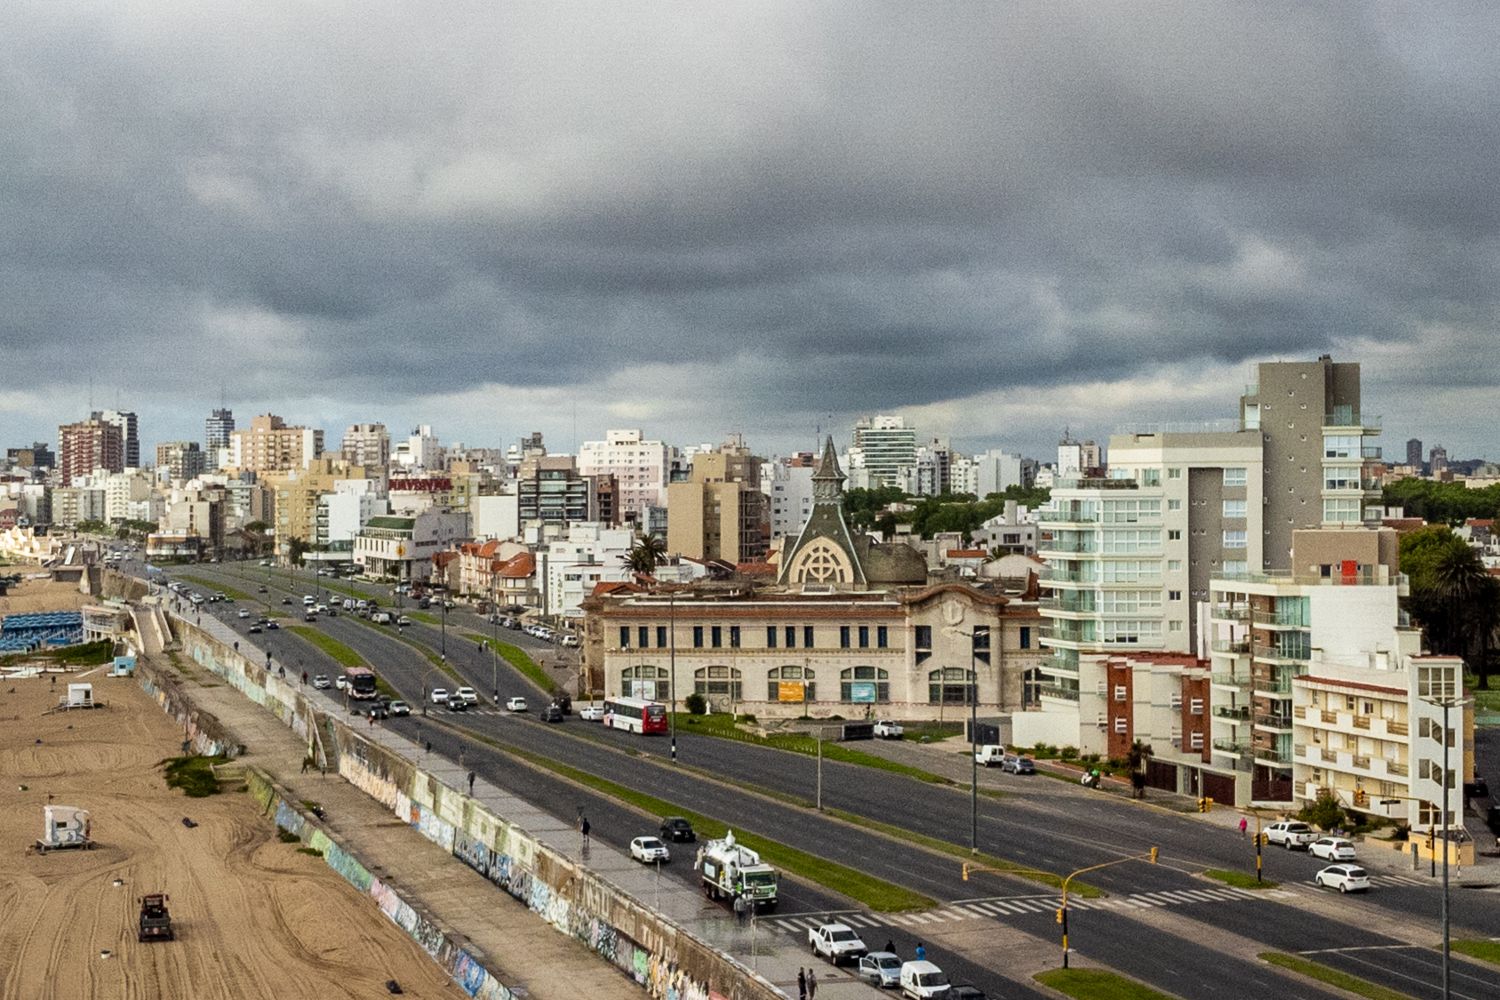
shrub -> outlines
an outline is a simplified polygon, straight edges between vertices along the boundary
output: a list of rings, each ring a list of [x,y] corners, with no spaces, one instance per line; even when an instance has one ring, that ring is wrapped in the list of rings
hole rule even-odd
[[[687,695],[684,700],[684,704],[688,713],[694,715],[704,715],[707,711],[707,705],[706,700],[702,694],[694,692]]]
[[[1064,760],[1072,760],[1077,758],[1078,754],[1078,748],[1070,745],[1061,748],[1059,752],[1060,758]]]
[[[743,713],[738,716],[738,721],[753,724],[757,722],[757,717],[751,713]]]
[[[1101,755],[1097,753],[1090,753],[1082,756],[1081,761],[1086,764],[1093,765],[1097,765],[1101,760]]]

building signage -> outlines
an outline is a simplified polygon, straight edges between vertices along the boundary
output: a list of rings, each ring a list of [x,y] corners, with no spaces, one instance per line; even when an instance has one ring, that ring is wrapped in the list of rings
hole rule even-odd
[[[877,699],[877,684],[872,681],[855,681],[850,683],[850,701],[856,703],[875,703]]]

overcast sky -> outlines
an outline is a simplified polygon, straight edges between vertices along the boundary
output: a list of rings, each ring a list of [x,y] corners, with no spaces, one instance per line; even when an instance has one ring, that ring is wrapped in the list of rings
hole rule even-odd
[[[1100,439],[1127,422],[1229,417],[1257,359],[1363,361],[1365,410],[1383,415],[1388,456],[1414,435],[1460,456],[1500,455],[1492,445],[1500,348],[1496,336],[1500,33],[1492,6],[1285,4],[539,3],[171,2],[5,2],[0,25],[0,445],[47,440],[94,405],[137,410],[143,442],[197,438],[221,395],[242,423],[267,410],[338,436],[349,422],[432,423],[445,442],[500,445],[540,429],[554,451],[622,426],[684,444],[741,432],[761,452],[810,448],[818,425],[845,441],[856,414],[899,411],[966,450],[995,445],[1048,457],[1063,427]]]

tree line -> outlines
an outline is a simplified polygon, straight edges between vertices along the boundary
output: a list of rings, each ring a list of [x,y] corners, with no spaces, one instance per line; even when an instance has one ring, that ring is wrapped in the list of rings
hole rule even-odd
[[[1470,518],[1490,519],[1500,516],[1500,485],[1472,489],[1459,482],[1445,483],[1413,478],[1396,481],[1384,487],[1383,502],[1388,506],[1403,506],[1407,517],[1418,517],[1432,523],[1459,524]]]
[[[846,491],[844,498],[845,517],[856,530],[878,531],[888,539],[894,534],[898,525],[910,525],[913,532],[926,540],[941,532],[960,532],[966,541],[987,521],[1003,513],[1006,502],[1012,500],[1033,510],[1045,504],[1051,495],[1047,489],[1012,486],[1002,492],[988,494],[982,501],[972,494],[945,494],[933,497],[913,497],[898,487],[857,488]],[[912,510],[893,513],[885,509],[893,504],[911,504]]]

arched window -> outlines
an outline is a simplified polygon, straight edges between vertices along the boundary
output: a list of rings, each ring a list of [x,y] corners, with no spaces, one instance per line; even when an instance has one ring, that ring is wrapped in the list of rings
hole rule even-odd
[[[967,704],[970,700],[973,683],[973,675],[971,671],[959,668],[945,668],[929,672],[929,702]]]
[[[735,701],[743,701],[741,674],[740,669],[724,666],[712,666],[698,669],[694,672],[694,689],[697,694],[707,697],[726,695]]]
[[[621,696],[654,699],[669,697],[669,677],[667,669],[650,665],[641,665],[621,669]]]
[[[1025,671],[1023,675],[1023,706],[1032,707],[1040,705],[1040,698],[1043,679],[1040,669],[1032,668]]]
[[[841,701],[867,703],[873,701],[883,703],[890,700],[888,671],[874,666],[855,666],[841,671]]]
[[[815,680],[815,670],[797,665],[789,665],[770,669],[767,673],[767,701],[776,702],[781,700],[781,682],[805,682],[803,697],[787,699],[793,701],[816,701]]]

